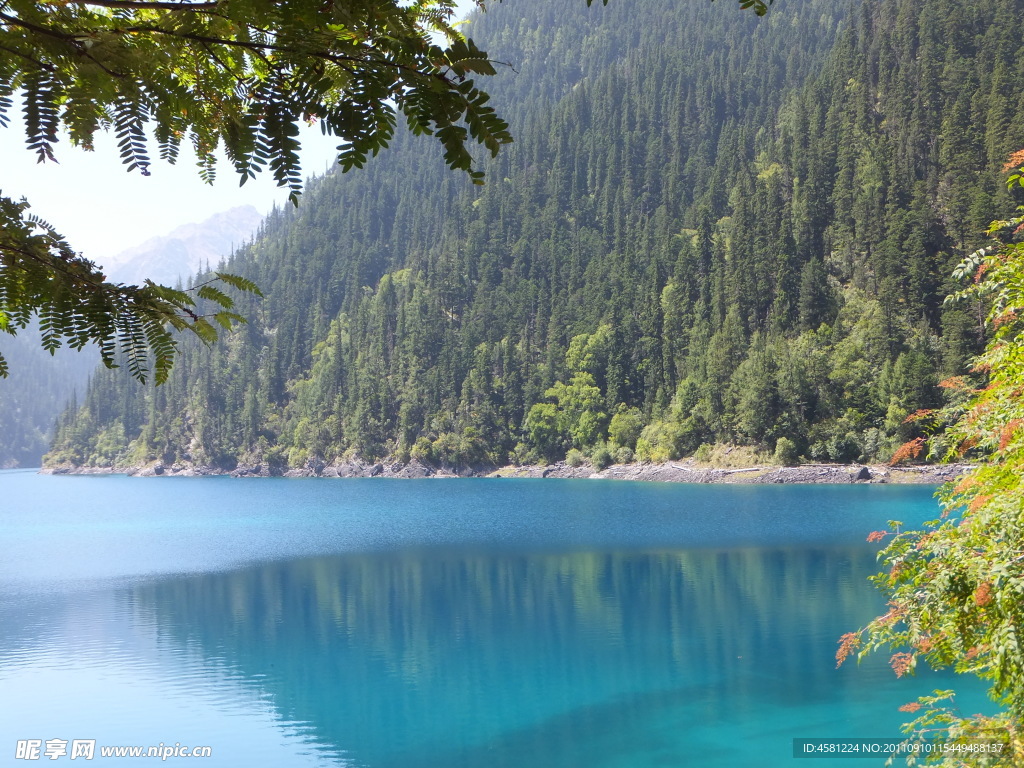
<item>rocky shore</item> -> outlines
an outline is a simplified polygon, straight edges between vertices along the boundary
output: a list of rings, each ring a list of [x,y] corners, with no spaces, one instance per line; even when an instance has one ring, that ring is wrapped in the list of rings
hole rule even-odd
[[[282,470],[265,465],[240,466],[232,470],[191,464],[155,464],[142,467],[47,467],[40,471],[45,474],[123,474],[142,477],[190,477],[224,475],[235,477],[268,477],[272,476],[341,478],[364,477],[404,478],[450,478],[461,477],[594,479],[694,483],[773,484],[809,483],[844,483],[895,484],[900,483],[941,484],[968,471],[972,466],[957,464],[912,466],[809,464],[790,467],[762,466],[735,468],[717,468],[699,464],[691,459],[660,464],[641,464],[613,465],[599,472],[589,465],[571,467],[562,462],[550,465],[495,467],[434,467],[416,461],[387,463],[364,462],[359,459],[340,463],[309,462],[305,468]]]

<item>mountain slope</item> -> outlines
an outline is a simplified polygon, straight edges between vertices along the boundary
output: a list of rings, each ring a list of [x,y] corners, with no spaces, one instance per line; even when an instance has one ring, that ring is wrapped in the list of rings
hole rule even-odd
[[[460,463],[562,458],[571,447],[593,455],[666,459],[721,440],[829,460],[882,459],[916,430],[905,416],[941,401],[940,378],[958,372],[981,341],[972,310],[942,305],[951,264],[978,240],[986,219],[1013,204],[995,173],[1006,153],[1022,144],[1019,98],[1024,72],[1010,33],[1024,20],[1022,4],[1013,0],[870,0],[846,10],[824,0],[780,0],[764,23],[727,6],[620,0],[588,11],[580,2],[525,0],[499,5],[473,22],[473,34],[494,58],[513,64],[488,86],[511,121],[517,141],[488,167],[488,185],[479,191],[450,173],[423,142],[406,136],[360,173],[329,176],[312,184],[299,209],[273,214],[259,241],[237,253],[228,267],[262,285],[267,300],[242,302],[251,324],[212,350],[185,340],[182,358],[169,384],[154,390],[105,373],[58,436],[50,461],[99,464],[184,460],[230,468],[240,461],[294,466],[353,454]]]

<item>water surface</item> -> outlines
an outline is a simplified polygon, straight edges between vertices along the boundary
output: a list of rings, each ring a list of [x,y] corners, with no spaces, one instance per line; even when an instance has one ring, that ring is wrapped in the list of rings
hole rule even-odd
[[[25,738],[95,738],[98,744],[187,744],[212,746],[213,756],[200,764],[231,766],[364,766],[368,768],[741,766],[849,766],[850,762],[792,758],[794,737],[891,737],[905,717],[896,707],[948,681],[934,675],[897,681],[882,658],[835,670],[836,638],[879,612],[879,599],[867,582],[877,547],[864,543],[865,534],[896,518],[913,525],[937,516],[931,488],[862,486],[688,486],[608,481],[496,480],[414,481],[287,479],[52,477],[0,472],[0,701],[13,702],[0,721],[0,755]]]

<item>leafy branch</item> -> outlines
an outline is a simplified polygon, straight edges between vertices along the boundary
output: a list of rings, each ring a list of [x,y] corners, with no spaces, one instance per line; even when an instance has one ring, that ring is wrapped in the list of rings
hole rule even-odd
[[[988,231],[992,244],[965,257],[953,274],[968,285],[947,300],[984,299],[992,335],[985,351],[974,361],[974,372],[988,375],[988,386],[974,389],[963,376],[949,380],[948,387],[960,394],[938,419],[951,426],[929,439],[952,459],[971,451],[981,463],[957,482],[941,489],[942,517],[926,524],[924,531],[873,532],[870,542],[893,536],[878,557],[887,569],[872,579],[888,599],[889,610],[858,631],[843,636],[837,658],[840,663],[854,652],[895,651],[889,660],[898,675],[912,673],[919,663],[976,676],[988,682],[990,695],[1004,710],[992,716],[964,716],[951,707],[952,691],[939,691],[904,706],[906,712],[924,712],[904,729],[913,738],[940,731],[950,743],[964,744],[983,739],[1003,746],[1002,752],[929,754],[924,763],[948,765],[1017,765],[1024,764],[1024,557],[1024,306],[1024,216],[992,223]],[[1023,167],[1010,177],[1008,186],[1024,185]]]
[[[126,360],[131,376],[145,383],[151,372],[158,385],[167,379],[178,347],[171,331],[190,331],[209,344],[218,337],[215,325],[228,330],[245,319],[232,311],[234,300],[212,283],[221,282],[237,290],[262,295],[252,282],[234,275],[216,273],[216,278],[187,290],[177,290],[146,281],[141,287],[109,283],[96,265],[73,252],[68,244],[48,223],[28,213],[28,204],[0,196],[0,331],[13,335],[27,326],[34,314],[38,315],[43,347],[53,354],[63,343],[76,350],[95,341],[107,368],[118,368],[118,359]],[[198,310],[200,299],[211,303],[216,309],[208,314]],[[0,354],[0,377],[9,373],[5,359]]]

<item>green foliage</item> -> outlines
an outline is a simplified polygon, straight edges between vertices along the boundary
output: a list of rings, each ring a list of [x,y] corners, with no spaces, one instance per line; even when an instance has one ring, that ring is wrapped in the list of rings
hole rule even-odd
[[[774,459],[776,463],[782,466],[796,466],[799,462],[799,452],[796,444],[788,438],[784,437],[780,437],[776,443],[774,454]]]
[[[582,452],[575,448],[571,448],[566,454],[565,461],[568,466],[574,468],[579,468],[586,462],[586,458]]]
[[[452,432],[442,432],[431,445],[430,455],[432,459],[445,465],[456,467],[461,466],[472,466],[490,463],[486,445],[473,427],[466,427],[460,435]]]
[[[525,423],[525,430],[529,441],[541,457],[550,462],[556,460],[560,455],[564,455],[565,438],[559,426],[559,421],[556,406],[550,403],[537,403],[531,407]]]
[[[627,408],[624,404],[620,404],[619,410],[613,415],[609,427],[609,435],[613,445],[630,449],[635,449],[637,441],[643,429],[644,423],[642,412],[637,408]]]
[[[1022,764],[1024,745],[1019,726],[1024,718],[1024,656],[1020,637],[1024,623],[1024,448],[1024,406],[1020,396],[1024,383],[1024,325],[1018,314],[1024,307],[1024,246],[1019,233],[1024,217],[993,223],[989,230],[992,244],[971,254],[956,268],[954,277],[971,285],[950,297],[950,302],[984,300],[993,337],[975,363],[974,372],[988,372],[988,386],[975,390],[964,376],[943,382],[954,394],[949,404],[937,413],[920,412],[915,419],[926,433],[951,422],[945,433],[916,437],[896,452],[895,460],[922,452],[928,443],[951,459],[971,453],[982,462],[956,484],[942,489],[943,515],[922,531],[905,531],[894,521],[890,531],[874,532],[868,540],[893,539],[879,556],[889,569],[873,579],[889,601],[889,611],[858,632],[844,636],[840,659],[860,646],[862,654],[884,648],[894,652],[890,662],[898,675],[913,671],[919,663],[977,676],[989,682],[990,695],[1003,709],[999,714],[964,716],[956,707],[953,691],[937,692],[907,706],[908,711],[924,710],[906,729],[913,739],[939,734],[958,744],[985,738],[1005,745],[1001,764]],[[937,756],[928,762],[952,766],[966,764],[947,756]],[[1016,172],[1009,183],[1020,183],[1022,171]],[[988,764],[979,756],[971,765]]]
[[[545,396],[556,400],[557,404],[555,415],[557,429],[560,434],[567,434],[575,447],[584,448],[592,445],[603,437],[607,416],[600,408],[603,403],[602,394],[592,375],[586,372],[579,372],[574,375],[568,385],[558,382],[545,392]]]
[[[647,425],[643,430],[636,444],[636,458],[643,462],[663,462],[673,459],[677,459],[683,454],[681,445],[685,436],[682,426],[674,420],[663,421],[659,420]]]
[[[510,463],[516,466],[521,466],[536,463],[538,457],[536,453],[528,448],[525,443],[519,442],[511,452],[509,456]]]
[[[431,464],[434,460],[433,446],[428,437],[420,436],[416,441],[410,452],[410,457],[418,461]]]
[[[860,441],[861,435],[856,426],[863,418],[855,411],[849,411],[840,417],[817,425],[811,430],[809,438],[811,442],[807,452],[810,458],[816,461],[847,463],[858,460],[864,453]],[[867,460],[875,457],[866,457]]]
[[[265,168],[296,197],[301,188],[297,133],[299,121],[314,121],[339,141],[339,162],[343,168],[359,167],[391,142],[399,113],[414,133],[434,135],[443,146],[446,164],[480,179],[465,144],[469,136],[493,154],[512,137],[470,75],[494,75],[494,66],[485,53],[451,26],[454,0],[341,2],[326,5],[312,0],[284,3],[248,2],[128,2],[97,0],[86,5],[41,3],[11,0],[0,15],[0,88],[6,94],[22,89],[27,142],[41,159],[53,159],[58,127],[66,127],[73,143],[90,149],[97,129],[110,126],[116,131],[122,163],[147,175],[151,162],[146,132],[154,134],[160,156],[173,163],[183,140],[195,147],[203,174],[212,179],[215,149],[221,145],[244,181]]]
[[[593,450],[590,459],[592,464],[597,471],[603,470],[614,463],[615,458],[606,443],[602,443]]]

